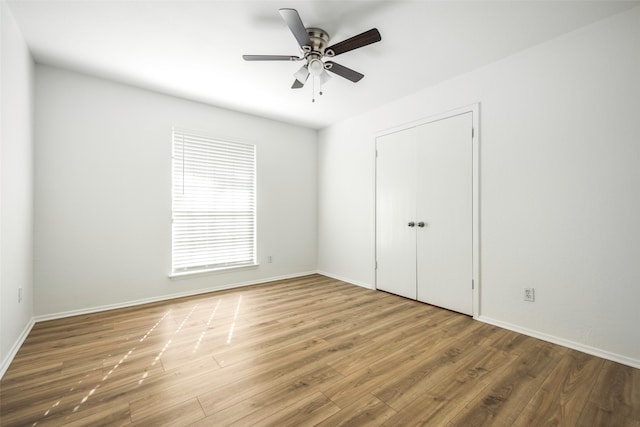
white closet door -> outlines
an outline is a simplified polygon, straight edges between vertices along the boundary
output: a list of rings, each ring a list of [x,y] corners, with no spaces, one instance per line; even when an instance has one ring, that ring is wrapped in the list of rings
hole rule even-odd
[[[417,192],[416,221],[426,223],[417,229],[417,300],[467,314],[472,315],[472,168],[472,113],[468,113],[418,126],[419,140],[417,144]]]
[[[376,197],[376,255],[377,259],[376,288],[409,298],[416,299],[416,226],[409,226],[410,222],[415,224],[416,202],[416,135],[410,130],[396,133],[377,138]]]

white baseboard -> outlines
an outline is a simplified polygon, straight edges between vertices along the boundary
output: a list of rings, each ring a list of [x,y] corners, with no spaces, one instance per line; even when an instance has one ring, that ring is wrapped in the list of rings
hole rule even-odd
[[[369,289],[374,289],[374,288],[371,284],[354,280],[336,275],[334,274],[322,271],[317,271],[317,274],[319,274],[338,280],[342,281],[362,287]]]
[[[35,322],[58,319],[76,316],[129,307],[179,298],[186,297],[235,288],[266,283],[274,281],[306,276],[317,273],[317,271],[311,271],[266,278],[250,281],[232,283],[214,287],[154,297],[106,305],[90,307],[85,309],[81,309],[68,311],[36,316]]]
[[[640,369],[640,360],[621,355],[561,338],[525,328],[505,322],[504,322],[484,316],[478,316],[477,320],[496,326],[549,342],[599,357],[629,366]]]
[[[7,355],[2,362],[0,366],[0,380],[3,377],[17,353],[29,334],[31,330],[35,324],[35,320],[33,317],[26,326],[12,347],[10,351]]]

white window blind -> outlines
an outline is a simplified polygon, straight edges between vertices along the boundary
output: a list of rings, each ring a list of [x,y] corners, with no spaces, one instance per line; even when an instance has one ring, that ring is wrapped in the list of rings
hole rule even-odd
[[[255,145],[222,141],[188,131],[173,129],[172,223],[172,270],[174,274],[210,270],[255,264]]]

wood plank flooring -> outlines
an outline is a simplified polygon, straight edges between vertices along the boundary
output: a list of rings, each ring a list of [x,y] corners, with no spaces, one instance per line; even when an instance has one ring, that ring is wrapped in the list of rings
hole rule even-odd
[[[0,383],[0,426],[61,426],[131,425],[152,426],[314,426],[414,426],[640,426],[640,370],[628,367],[473,320],[466,316],[382,292],[376,292],[317,275],[36,324]]]

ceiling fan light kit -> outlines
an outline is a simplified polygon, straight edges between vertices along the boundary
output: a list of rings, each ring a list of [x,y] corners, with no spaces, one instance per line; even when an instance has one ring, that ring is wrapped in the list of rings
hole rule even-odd
[[[322,95],[322,86],[332,77],[326,72],[329,71],[355,83],[362,79],[364,75],[332,61],[324,61],[324,58],[331,58],[337,55],[380,41],[381,37],[379,31],[374,28],[333,45],[328,46],[330,38],[327,32],[319,28],[305,28],[303,23],[296,9],[284,8],[279,10],[280,14],[299,44],[302,56],[280,55],[243,55],[243,59],[247,61],[303,61],[307,62],[294,74],[295,79],[291,89],[298,89],[304,86],[310,75],[312,76],[313,93],[312,102],[315,102],[315,81],[317,77],[320,87],[318,94]]]

